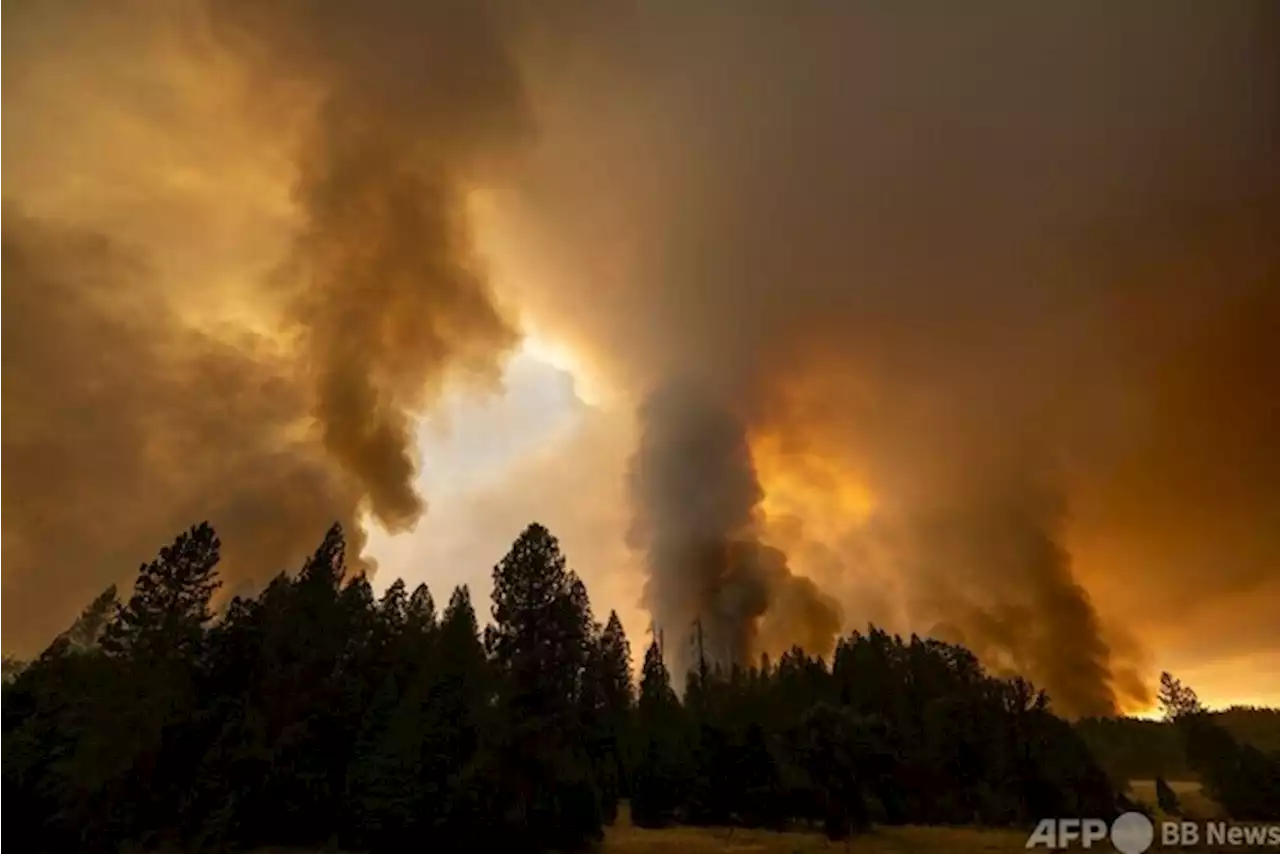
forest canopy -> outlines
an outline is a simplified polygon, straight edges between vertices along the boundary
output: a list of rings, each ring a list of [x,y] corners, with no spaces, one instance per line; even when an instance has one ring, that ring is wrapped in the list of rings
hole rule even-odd
[[[1054,714],[1050,697],[1024,679],[988,675],[970,650],[937,640],[894,636],[874,627],[841,638],[830,662],[795,649],[749,667],[718,667],[699,649],[685,686],[673,686],[659,635],[645,649],[638,687],[634,684],[630,644],[616,613],[597,621],[585,586],[546,527],[530,524],[494,569],[491,621],[482,629],[466,586],[453,589],[441,613],[429,588],[394,582],[377,598],[363,573],[349,571],[343,529],[336,524],[297,573],[279,575],[256,596],[236,596],[215,615],[221,542],[212,527],[201,523],[180,535],[141,570],[127,599],[108,588],[33,663],[6,667],[3,702],[3,780],[13,828],[44,851],[114,851],[130,845],[211,848],[326,845],[386,852],[429,841],[434,850],[574,851],[599,840],[627,797],[635,825],[819,826],[836,840],[881,823],[1023,825],[1049,815],[1111,816],[1130,805],[1092,751],[1109,732],[1103,722],[1077,728]],[[1187,707],[1160,732],[1185,740],[1181,759],[1237,818],[1274,817],[1280,776],[1276,754],[1239,743],[1203,711]]]

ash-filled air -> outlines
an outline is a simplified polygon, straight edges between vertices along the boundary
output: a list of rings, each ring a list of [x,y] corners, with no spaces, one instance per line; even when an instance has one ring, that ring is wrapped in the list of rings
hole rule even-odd
[[[798,643],[821,653],[866,621],[963,640],[993,668],[1030,675],[1066,714],[1104,713],[1145,700],[1145,646],[1192,643],[1217,655],[1280,647],[1271,613],[1280,598],[1280,156],[1280,23],[1273,3],[983,4],[964,10],[904,4],[600,2],[124,2],[110,15],[78,0],[48,0],[11,9],[5,65],[8,100],[4,324],[6,644],[37,648],[99,591],[190,521],[211,518],[240,577],[261,580],[303,554],[333,517],[354,523],[367,511],[391,530],[408,530],[429,502],[414,489],[416,420],[454,377],[492,381],[524,315],[576,350],[635,408],[640,439],[625,469],[630,536],[647,574],[644,602],[683,668],[695,620],[718,661],[744,662]],[[518,263],[508,281],[491,282],[473,243],[472,192],[487,193],[486,230]]]
[[[986,4],[965,11],[883,4],[746,4],[638,4],[612,28],[597,21],[590,34],[607,42],[564,52],[530,92],[546,109],[541,145],[511,216],[549,286],[524,297],[642,394],[660,389],[639,408],[640,447],[631,463],[633,510],[649,573],[646,600],[672,648],[684,649],[689,621],[713,622],[722,658],[742,661],[787,645],[758,635],[781,600],[727,550],[733,542],[783,548],[791,567],[841,602],[845,629],[875,622],[965,641],[994,669],[1029,674],[1067,715],[1105,713],[1148,700],[1142,633],[1166,639],[1194,621],[1217,648],[1280,643],[1261,603],[1280,601],[1280,370],[1280,157],[1280,31],[1274,6],[1158,3],[1087,9],[1065,4]],[[828,653],[827,609],[818,609],[805,643]],[[676,398],[660,390],[689,376],[698,382]]]
[[[678,681],[701,659],[711,666],[756,665],[764,640],[780,640],[812,650],[830,650],[842,623],[838,604],[807,578],[795,576],[788,567],[786,554],[762,541],[760,503],[764,496],[757,478],[745,428],[729,401],[719,400],[696,383],[678,379],[654,390],[640,408],[641,445],[632,459],[628,478],[636,515],[630,534],[631,545],[644,550],[650,575],[645,590],[645,604],[652,615],[655,629],[672,642],[663,650]]]

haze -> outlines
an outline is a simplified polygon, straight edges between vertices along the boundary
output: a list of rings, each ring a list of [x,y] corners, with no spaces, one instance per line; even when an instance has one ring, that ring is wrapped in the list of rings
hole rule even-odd
[[[1068,716],[1147,708],[1156,672],[1174,670],[1211,704],[1280,702],[1280,216],[1280,18],[1273,3],[1156,2],[1085,8],[1067,3],[912,4],[369,2],[259,0],[36,0],[9,3],[5,69],[3,315],[3,641],[6,652],[35,654],[110,582],[127,583],[138,565],[187,524],[208,518],[221,532],[233,592],[295,568],[335,518],[358,531],[377,587],[395,578],[486,590],[490,567],[531,519],[552,528],[601,609],[619,608],[633,637],[660,625],[680,670],[692,621],[702,621],[715,657],[739,662],[798,643],[819,653],[866,622],[963,641],[993,669],[1030,675]]]

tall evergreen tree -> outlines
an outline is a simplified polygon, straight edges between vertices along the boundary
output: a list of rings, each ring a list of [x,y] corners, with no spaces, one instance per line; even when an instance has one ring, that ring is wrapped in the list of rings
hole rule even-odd
[[[437,617],[435,603],[428,587],[424,584],[420,584],[414,590],[410,597],[406,606],[406,623],[410,629],[426,633],[434,631],[437,626]]]
[[[335,525],[296,576],[280,575],[255,596],[231,599],[216,622],[209,619],[218,541],[206,525],[187,531],[143,570],[124,608],[100,596],[75,627],[4,684],[4,787],[15,829],[45,850],[116,850],[123,846],[240,848],[331,845],[377,852],[401,850],[425,839],[440,850],[571,850],[597,839],[619,790],[629,791],[634,823],[653,827],[680,821],[779,826],[787,822],[821,822],[835,839],[875,822],[1025,823],[1045,815],[1109,815],[1116,793],[1075,728],[1055,716],[1045,694],[1023,680],[991,677],[963,647],[871,629],[841,640],[831,666],[797,648],[757,667],[697,667],[682,705],[655,642],[646,651],[638,694],[633,697],[627,641],[616,613],[601,627],[592,620],[590,600],[547,529],[533,524],[494,571],[494,620],[483,641],[468,589],[457,588],[440,618],[429,591],[394,583],[377,599],[366,577],[348,575],[343,532]],[[1166,692],[1178,723],[1162,725],[1186,735],[1186,757],[1213,795],[1239,818],[1267,818],[1280,788],[1276,760],[1232,737],[1180,687]]]
[[[100,682],[73,703],[76,737],[56,771],[85,809],[80,845],[109,848],[126,839],[154,833],[156,839],[171,838],[180,832],[176,823],[152,832],[154,815],[181,813],[183,793],[189,789],[202,751],[198,721],[201,680],[207,666],[205,630],[212,617],[210,600],[219,583],[216,574],[220,544],[213,528],[204,522],[179,535],[156,559],[140,568],[131,596],[101,632],[100,644],[108,659],[94,667],[108,682]],[[105,612],[108,600],[101,596],[96,604]],[[70,644],[66,636],[54,646]],[[93,622],[101,614],[88,614]]]
[[[630,723],[634,694],[631,680],[629,644],[616,612],[611,612],[607,624],[593,635],[590,643],[581,704],[586,741],[594,778],[598,787],[603,818],[608,825],[616,819],[618,798],[625,791],[630,739]]]
[[[646,651],[636,710],[636,739],[638,753],[632,781],[631,814],[633,823],[643,827],[662,827],[677,821],[686,795],[685,781],[688,774],[679,703],[670,683],[670,675],[664,664],[659,643],[654,639]]]
[[[528,525],[493,572],[493,623],[486,633],[486,644],[503,681],[499,701],[506,724],[502,762],[519,813],[525,825],[522,833],[542,844],[568,848],[578,847],[601,837],[601,819],[589,755],[585,752],[586,731],[582,717],[585,682],[594,644],[590,607],[583,584],[568,568],[556,540],[543,525]]]
[[[567,567],[557,541],[546,528],[535,523],[526,528],[493,572],[493,623],[486,633],[486,645],[509,684],[509,698],[520,705],[522,712],[538,717],[569,715],[576,706],[591,644],[591,616],[583,585]]]
[[[205,627],[212,618],[210,603],[213,592],[221,585],[215,574],[221,544],[209,523],[201,523],[178,537],[171,545],[162,549],[158,558],[140,569],[131,598],[106,628],[101,644],[109,652],[154,660],[175,659],[191,655],[202,639]]]

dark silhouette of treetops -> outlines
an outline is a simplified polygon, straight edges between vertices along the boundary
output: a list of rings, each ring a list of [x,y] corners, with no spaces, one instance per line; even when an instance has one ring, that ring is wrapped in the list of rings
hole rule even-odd
[[[428,846],[433,850],[572,851],[594,844],[628,798],[634,824],[654,827],[678,823],[815,828],[838,840],[880,823],[1026,824],[1046,816],[1111,816],[1122,806],[1117,788],[1075,727],[1054,715],[1049,697],[1024,680],[993,677],[963,647],[914,636],[904,639],[873,627],[841,639],[830,663],[794,647],[775,662],[721,664],[701,655],[680,692],[672,683],[656,639],[645,651],[638,686],[633,685],[629,642],[616,613],[597,623],[585,588],[545,526],[529,525],[493,571],[492,620],[482,631],[466,586],[453,590],[442,614],[425,584],[410,591],[398,580],[378,599],[363,574],[348,572],[343,531],[335,525],[296,574],[280,574],[254,596],[235,596],[214,614],[220,544],[211,526],[201,523],[178,537],[140,570],[127,601],[110,587],[32,663],[6,661],[3,706],[3,779],[11,830],[40,851],[112,851],[131,846],[201,848],[331,845],[381,852]],[[1242,817],[1262,817],[1279,778],[1275,756],[1239,743],[1200,708],[1191,691],[1170,678],[1161,695],[1186,746],[1186,758],[1220,802]]]

